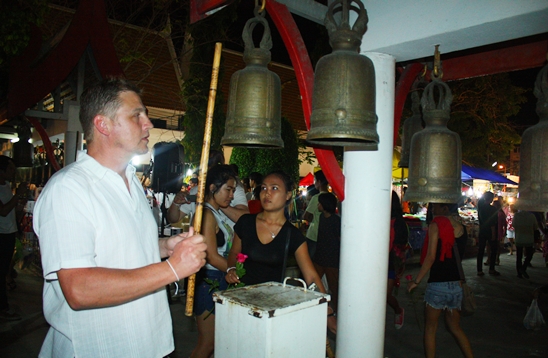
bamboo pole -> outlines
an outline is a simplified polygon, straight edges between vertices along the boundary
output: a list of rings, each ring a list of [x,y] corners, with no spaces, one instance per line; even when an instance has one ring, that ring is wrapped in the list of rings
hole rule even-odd
[[[219,70],[222,46],[222,43],[216,43],[213,64],[209,95],[206,115],[206,119],[203,143],[200,164],[199,184],[196,202],[196,210],[194,218],[194,229],[196,233],[200,233],[201,229],[203,206],[204,201],[205,185],[208,168],[210,146],[213,118],[217,88]],[[186,304],[185,311],[185,315],[189,317],[193,315],[193,310],[195,286],[195,281],[196,275],[192,274],[188,279]]]

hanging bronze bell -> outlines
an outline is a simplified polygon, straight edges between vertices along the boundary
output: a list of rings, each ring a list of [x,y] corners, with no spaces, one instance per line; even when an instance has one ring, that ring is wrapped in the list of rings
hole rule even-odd
[[[423,110],[423,117],[426,124],[425,128],[414,135],[411,140],[408,185],[408,189],[405,194],[404,200],[414,202],[457,203],[461,197],[461,143],[459,135],[447,128],[447,123],[450,117],[450,107],[452,100],[452,93],[448,86],[438,78],[434,77],[433,81],[426,86],[422,96],[421,103]]]
[[[535,82],[534,93],[538,100],[537,101],[536,111],[540,119],[539,123],[525,130],[523,134],[520,149],[520,169],[519,190],[518,199],[515,205],[517,209],[522,210],[544,212],[548,211],[548,165],[546,162],[546,156],[548,153],[548,64],[538,74]]]
[[[371,60],[359,53],[362,38],[366,30],[368,20],[367,13],[361,1],[351,0],[339,0],[334,2],[329,6],[325,20],[325,25],[329,34],[330,44],[333,49],[332,53],[321,58],[316,65],[310,124],[307,140],[312,145],[335,146],[354,146],[366,150],[376,150],[379,139],[376,129],[377,118],[375,110],[376,95],[374,66]],[[351,30],[349,24],[349,13],[351,9],[358,12],[358,17]],[[338,26],[334,19],[334,13],[341,9],[334,6],[342,5],[342,20]],[[356,3],[359,8],[349,4]]]
[[[420,99],[417,90],[416,81],[413,86],[411,94],[412,98],[412,109],[413,115],[405,120],[404,123],[402,138],[402,152],[398,167],[403,168],[409,168],[409,163],[411,142],[413,135],[423,129],[422,122],[422,117],[420,111]]]
[[[264,12],[260,15],[256,7],[254,17],[247,21],[242,34],[245,46],[243,59],[246,64],[245,68],[234,73],[231,78],[230,85],[225,133],[221,141],[222,145],[238,147],[265,148],[283,148],[284,144],[281,135],[281,84],[278,75],[268,69],[267,66],[271,59],[272,40],[268,23],[264,16]],[[255,48],[252,37],[253,30],[258,23],[264,25],[264,31],[259,48]]]

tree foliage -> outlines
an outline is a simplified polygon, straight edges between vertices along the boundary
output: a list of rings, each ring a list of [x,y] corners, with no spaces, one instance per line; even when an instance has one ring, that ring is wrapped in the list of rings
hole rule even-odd
[[[525,89],[512,85],[508,73],[474,78],[448,83],[453,93],[453,101],[451,109],[451,118],[448,124],[448,128],[460,134],[462,145],[462,156],[465,163],[475,166],[489,168],[494,161],[504,161],[508,156],[514,145],[520,143],[520,138],[513,124],[508,120],[519,112],[522,103],[526,103]]]
[[[0,1],[0,98],[4,98],[8,84],[9,63],[13,57],[19,55],[29,42],[32,25],[40,25],[48,9],[47,4],[48,0],[21,0],[17,1]]]
[[[215,43],[227,39],[225,29],[234,21],[236,14],[234,6],[225,11],[221,11],[212,16],[198,22],[189,28],[192,35],[192,56],[189,68],[189,77],[185,82],[183,92],[186,108],[181,129],[185,131],[185,136],[182,142],[185,149],[185,154],[190,162],[199,162],[204,136],[206,113],[210,83]],[[217,91],[211,138],[210,149],[221,149],[220,141],[223,135],[226,117],[224,111],[224,102],[223,93]],[[219,76],[219,84],[222,78],[222,64]]]
[[[274,170],[282,170],[292,177],[298,183],[299,175],[299,144],[297,136],[290,123],[286,118],[282,118],[281,136],[284,142],[284,149],[253,149],[240,147],[234,148],[229,163],[238,165],[241,178],[247,177],[252,172],[256,171],[264,175]]]

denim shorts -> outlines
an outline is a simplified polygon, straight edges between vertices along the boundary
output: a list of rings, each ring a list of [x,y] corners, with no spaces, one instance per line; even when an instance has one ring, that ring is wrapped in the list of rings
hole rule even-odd
[[[450,310],[455,309],[460,310],[462,305],[463,293],[460,281],[451,281],[449,282],[433,282],[427,284],[424,300],[428,305],[436,309],[448,309]]]
[[[194,314],[196,315],[200,315],[207,311],[213,311],[214,307],[213,296],[212,298],[213,291],[210,293],[211,285],[204,281],[204,278],[208,278],[212,280],[217,280],[220,284],[218,291],[226,290],[227,286],[225,279],[225,273],[218,270],[211,270],[203,268],[197,275],[195,291]]]

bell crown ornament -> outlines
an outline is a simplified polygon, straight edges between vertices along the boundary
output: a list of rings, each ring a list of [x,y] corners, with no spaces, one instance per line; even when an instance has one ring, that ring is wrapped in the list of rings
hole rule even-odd
[[[379,139],[376,129],[377,117],[375,111],[375,75],[373,63],[368,57],[359,54],[361,40],[367,28],[368,17],[365,9],[361,1],[351,0],[337,0],[330,4],[326,15],[325,22],[333,52],[321,58],[316,66],[310,123],[310,129],[307,136],[307,141],[313,146],[353,146],[368,150],[376,150]],[[357,19],[351,28],[349,21],[349,10],[359,13]],[[336,12],[341,12],[341,22],[337,23],[334,16]]]
[[[449,203],[457,203],[461,197],[461,169],[462,165],[461,143],[459,135],[446,127],[450,117],[450,108],[452,100],[452,94],[450,89],[445,83],[441,81],[442,73],[437,71],[439,67],[439,53],[436,45],[436,55],[435,70],[432,74],[433,81],[425,87],[421,100],[424,121],[426,125],[424,129],[413,136],[411,141],[408,186],[404,199],[405,201],[420,202]]]
[[[272,42],[270,30],[264,12],[260,12],[257,6],[254,11],[255,16],[247,21],[242,34],[245,47],[243,59],[246,64],[245,68],[234,73],[231,77],[227,110],[227,119],[225,125],[225,133],[221,140],[222,145],[238,147],[263,148],[279,149],[285,147],[281,135],[281,84],[278,75],[268,69],[267,65],[271,60],[271,54]],[[263,35],[258,48],[254,45],[252,37],[253,31],[258,23],[264,27]]]
[[[548,152],[548,65],[545,65],[538,74],[535,83],[533,92],[537,99],[536,112],[540,119],[538,123],[524,131],[520,147],[520,176],[518,198],[515,207],[520,210],[544,212],[548,210],[548,166],[545,159]]]

